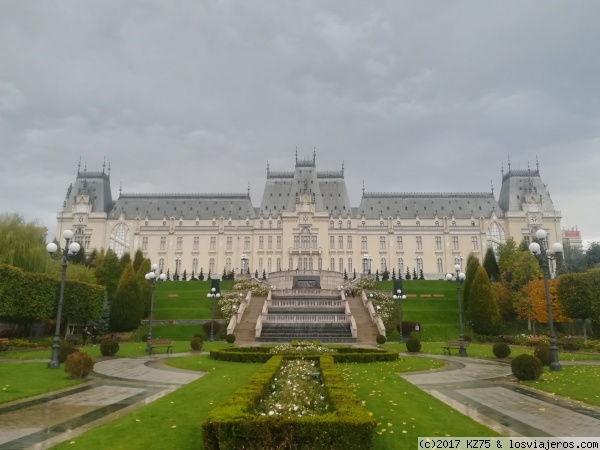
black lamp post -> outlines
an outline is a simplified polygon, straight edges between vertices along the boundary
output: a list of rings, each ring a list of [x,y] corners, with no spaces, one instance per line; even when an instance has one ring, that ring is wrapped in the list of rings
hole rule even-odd
[[[74,255],[78,253],[81,247],[77,242],[70,243],[73,237],[73,230],[64,230],[63,235],[66,241],[65,247],[62,252],[62,254],[56,254],[58,247],[55,243],[49,243],[46,247],[46,249],[52,259],[58,260],[62,260],[62,266],[60,290],[55,328],[55,333],[52,346],[51,359],[48,364],[48,368],[56,369],[60,367],[59,357],[60,341],[59,335],[60,331],[62,311],[67,266],[69,261]]]
[[[211,288],[211,292],[207,294],[207,297],[212,300],[211,309],[211,328],[210,341],[213,342],[214,338],[214,311],[215,299],[221,298],[220,297],[220,293],[216,292],[216,288],[212,287],[214,288]]]
[[[535,234],[542,245],[534,242],[529,245],[529,249],[535,256],[543,272],[546,304],[547,308],[548,322],[550,333],[550,371],[559,371],[563,369],[559,362],[558,351],[556,336],[552,315],[551,302],[548,281],[550,277],[549,264],[549,260],[555,260],[559,258],[563,251],[563,245],[557,242],[552,245],[553,254],[549,255],[545,249],[545,243],[547,235],[546,230],[538,229]]]
[[[147,339],[147,347],[146,352],[150,355],[152,352],[152,348],[151,344],[152,338],[153,312],[154,301],[155,293],[155,284],[157,280],[160,282],[165,281],[167,278],[166,274],[162,273],[157,277],[156,273],[158,269],[158,265],[154,263],[151,267],[151,271],[145,275],[145,279],[151,283],[151,305],[149,325],[149,329]]]
[[[462,317],[462,307],[460,293],[460,287],[462,283],[466,278],[465,273],[461,272],[461,267],[458,263],[454,267],[456,273],[455,277],[450,273],[446,275],[446,279],[450,281],[454,280],[457,285],[457,295],[459,318],[459,330],[460,334],[459,336],[460,340],[459,347],[459,356],[468,356],[467,353],[466,348],[464,345],[464,337]]]
[[[399,313],[399,342],[401,343],[403,342],[402,327],[402,318],[403,314],[401,302],[406,299],[406,295],[403,295],[401,289],[398,289],[394,295],[393,294],[393,299],[397,301]]]

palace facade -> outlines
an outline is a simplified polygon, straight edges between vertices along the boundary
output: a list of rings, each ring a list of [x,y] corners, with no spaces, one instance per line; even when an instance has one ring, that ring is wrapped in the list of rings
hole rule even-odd
[[[66,229],[74,230],[74,239],[86,249],[113,249],[119,257],[128,251],[132,256],[139,249],[165,272],[198,276],[200,270],[216,279],[225,271],[269,273],[282,270],[331,270],[351,275],[387,270],[403,274],[423,271],[426,279],[440,279],[471,253],[483,259],[488,246],[495,247],[512,236],[516,242],[530,241],[538,228],[546,229],[549,243],[561,241],[561,212],[557,211],[540,176],[539,165],[533,170],[503,170],[500,194],[497,200],[492,192],[456,193],[377,193],[364,191],[358,207],[350,204],[345,182],[344,165],[340,171],[317,171],[316,154],[311,159],[298,159],[297,152],[294,170],[274,172],[267,166],[266,183],[260,206],[254,206],[249,193],[227,194],[121,194],[113,201],[110,180],[110,168],[101,172],[78,171],[74,184],[69,187],[62,209],[58,214],[57,237]]]

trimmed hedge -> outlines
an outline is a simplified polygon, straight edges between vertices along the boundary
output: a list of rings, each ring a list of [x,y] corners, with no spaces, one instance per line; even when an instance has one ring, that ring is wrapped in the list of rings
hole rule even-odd
[[[376,349],[362,348],[340,347],[334,349],[338,352],[330,355],[336,363],[364,363],[394,361],[398,360],[399,354],[395,352]],[[234,347],[210,350],[210,355],[212,359],[232,362],[263,363],[268,361],[274,354],[270,352],[272,347]]]
[[[363,450],[372,448],[376,423],[354,396],[351,388],[346,382],[336,366],[331,355],[319,356],[322,378],[333,412],[311,417],[283,418],[279,416],[261,416],[254,413],[255,407],[268,392],[271,381],[284,358],[280,355],[273,355],[263,368],[252,377],[250,381],[221,406],[214,409],[202,425],[203,444],[207,450],[219,450],[243,448],[253,450],[268,448],[291,448],[325,450]]]

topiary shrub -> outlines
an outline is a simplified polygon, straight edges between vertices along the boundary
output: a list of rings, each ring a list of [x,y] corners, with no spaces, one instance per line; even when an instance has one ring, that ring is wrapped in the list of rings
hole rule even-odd
[[[498,358],[506,358],[510,355],[511,351],[509,345],[503,342],[498,342],[493,345],[493,354]]]
[[[377,344],[381,345],[386,343],[387,339],[385,335],[379,334],[376,338],[376,340]]]
[[[226,338],[226,342],[230,344],[233,344],[235,342],[236,338],[237,337],[233,334],[227,334]]]
[[[58,358],[60,363],[64,363],[69,355],[78,351],[75,347],[73,343],[67,341],[61,340],[60,343],[59,354]]]
[[[411,336],[406,342],[406,347],[408,352],[414,353],[419,352],[421,348],[421,344],[419,339],[413,336]]]
[[[92,371],[94,366],[94,362],[91,356],[84,352],[78,352],[71,353],[66,359],[64,369],[70,379],[85,379]]]
[[[517,379],[524,381],[534,381],[540,378],[543,371],[543,364],[537,357],[527,354],[522,354],[512,360],[511,365],[512,372]]]
[[[120,347],[118,341],[114,339],[104,339],[101,341],[100,348],[101,354],[104,356],[113,356],[119,351]]]
[[[550,365],[550,348],[548,344],[544,342],[540,342],[540,344],[539,342],[534,350],[534,354],[533,355],[539,359],[545,367]]]
[[[190,342],[190,346],[193,351],[200,351],[202,348],[203,344],[203,340],[199,337],[194,337]]]

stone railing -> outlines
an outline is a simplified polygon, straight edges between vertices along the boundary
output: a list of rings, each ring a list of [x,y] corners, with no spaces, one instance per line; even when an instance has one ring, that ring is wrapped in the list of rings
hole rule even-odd
[[[248,291],[246,295],[242,300],[238,308],[237,313],[233,314],[229,322],[227,329],[227,334],[233,334],[235,329],[236,325],[241,322],[244,312],[246,308],[250,302],[252,297],[251,291]]]
[[[362,291],[361,296],[363,303],[367,309],[371,318],[372,322],[376,325],[379,334],[386,336],[386,330],[380,315],[376,312],[374,307],[371,301],[367,296],[365,291]]]
[[[262,323],[347,323],[351,322],[352,315],[348,314],[262,314]]]
[[[275,289],[275,293],[276,297],[294,297],[300,295],[322,296],[333,297],[340,297],[340,290],[328,289],[302,288],[297,288],[295,289]]]
[[[344,301],[339,299],[335,300],[327,299],[272,299],[270,302],[269,307],[291,307],[304,308],[308,307],[315,308],[313,307],[332,308],[339,308],[344,307]]]

